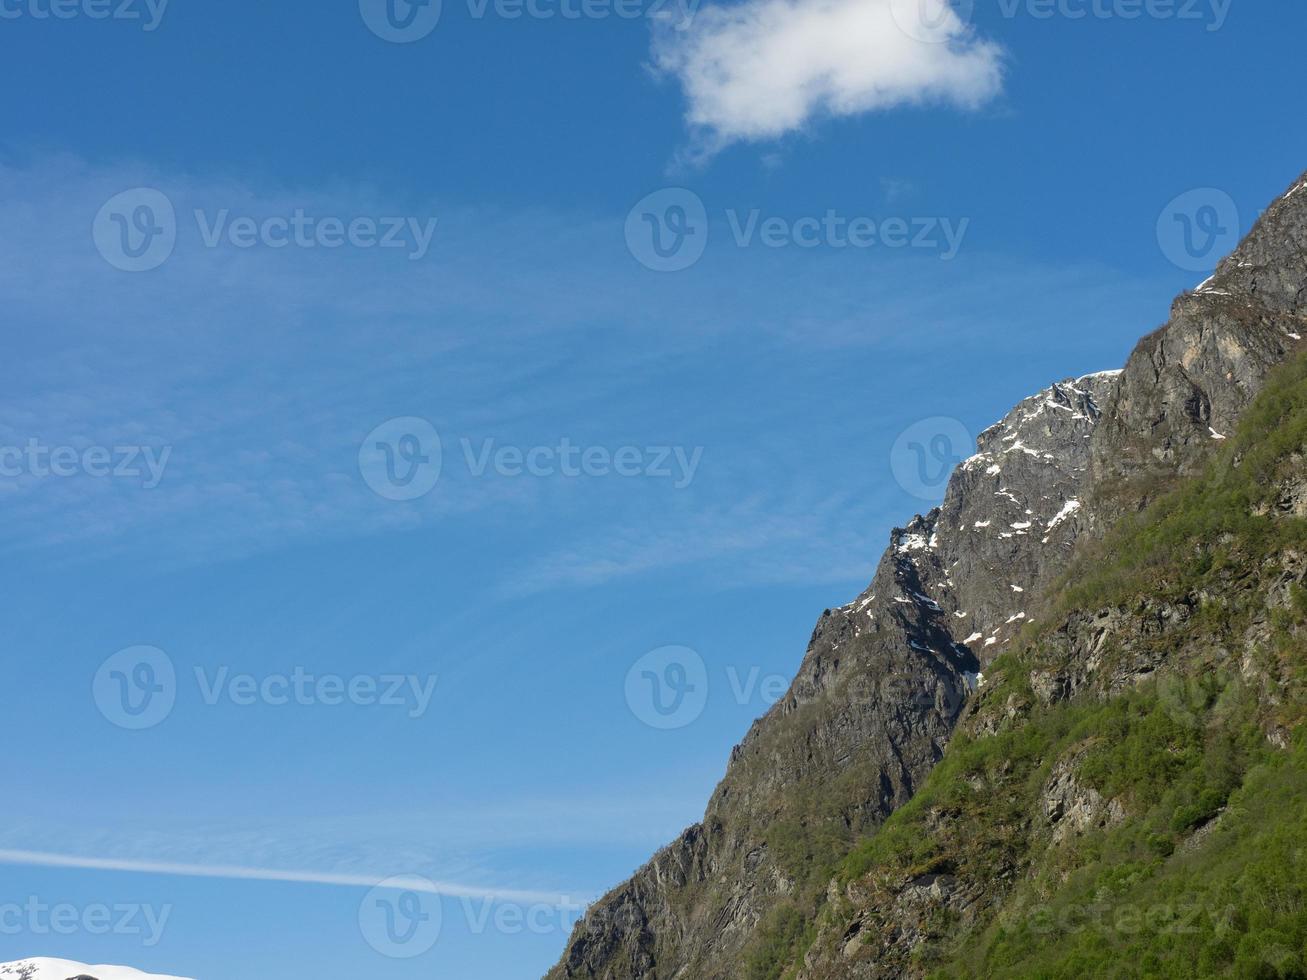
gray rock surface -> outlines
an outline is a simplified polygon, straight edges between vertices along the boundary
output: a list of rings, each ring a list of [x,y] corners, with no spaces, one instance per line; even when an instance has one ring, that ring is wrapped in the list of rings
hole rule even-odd
[[[1190,475],[1206,458],[1213,442],[1229,437],[1241,413],[1261,388],[1269,370],[1300,348],[1307,333],[1307,179],[1302,179],[1264,212],[1249,235],[1207,281],[1174,301],[1168,323],[1142,340],[1128,362],[1091,447],[1091,470],[1095,490],[1094,517],[1106,524],[1121,512],[1140,509],[1177,476]]]
[[[1064,567],[1080,528],[1078,508],[1088,468],[1090,437],[1115,386],[1117,371],[1058,382],[1024,401],[978,438],[978,452],[952,475],[942,507],[894,531],[870,586],[853,602],[822,614],[792,687],[739,744],[702,820],[591,909],[578,926],[552,978],[735,978],[741,952],[766,913],[796,888],[803,869],[773,850],[780,829],[786,836],[831,833],[849,842],[870,831],[907,799],[938,760],[970,691],[983,682],[983,668],[1024,623],[1026,598],[1046,578]]]
[[[770,910],[808,883],[827,847],[856,841],[907,801],[940,757],[970,691],[983,684],[983,667],[1003,650],[1071,559],[1077,540],[1100,532],[1197,467],[1230,431],[1273,367],[1298,347],[1307,329],[1307,178],[1265,212],[1248,238],[1206,284],[1176,300],[1168,324],[1142,340],[1123,370],[1062,381],[1026,399],[978,438],[978,452],[953,474],[942,507],[894,532],[869,587],[854,602],[822,614],[789,692],[747,733],[699,823],[594,906],[576,929],[550,979],[737,980],[748,942]],[[1069,623],[1061,636],[1074,657],[1030,680],[1038,697],[1051,701],[1067,697],[1090,675],[1095,654],[1118,627],[1167,630],[1190,610],[1159,608],[1110,612]],[[840,948],[862,951],[861,927],[873,910],[897,924],[893,941],[906,957],[921,910],[934,903],[962,916],[981,898],[968,883],[937,874],[920,877],[895,896],[841,896],[865,911],[852,915]],[[1112,802],[1088,797],[1069,770],[1047,787],[1045,821],[1063,835],[1116,816]],[[811,976],[892,976],[860,952],[861,960],[812,968]],[[1116,664],[1121,685],[1153,667],[1142,660]],[[1293,486],[1285,490],[1285,510],[1298,509],[1307,492]]]

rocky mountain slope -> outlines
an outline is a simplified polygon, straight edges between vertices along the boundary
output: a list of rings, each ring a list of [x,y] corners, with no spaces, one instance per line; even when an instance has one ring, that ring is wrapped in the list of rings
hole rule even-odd
[[[1091,479],[1097,491],[1100,509],[1108,520],[1123,510],[1137,510],[1178,477],[1193,475],[1210,454],[1213,442],[1226,438],[1261,387],[1270,369],[1301,343],[1307,301],[1307,180],[1299,180],[1263,213],[1251,233],[1204,284],[1174,300],[1168,323],[1141,341],[1128,362],[1091,453]]]
[[[1307,179],[1274,204],[1211,280],[1175,302],[1169,323],[1140,343],[1124,370],[1062,381],[1024,401],[979,439],[978,453],[954,472],[942,507],[896,531],[868,589],[852,603],[822,615],[791,689],[738,745],[703,820],[587,912],[550,978],[683,978],[895,976],[918,971],[915,958],[972,916],[977,929],[988,922],[983,913],[1034,860],[999,862],[994,875],[959,876],[956,857],[928,867],[894,864],[875,847],[925,806],[923,793],[953,771],[951,739],[960,722],[965,739],[994,739],[1039,704],[1064,704],[1086,689],[1117,692],[1148,673],[1139,660],[1106,686],[1097,671],[1111,627],[1153,637],[1181,613],[1162,604],[1122,613],[1097,609],[1066,620],[1060,660],[1012,679],[1011,657],[1026,657],[1034,618],[1047,616],[1055,585],[1074,567],[1084,579],[1105,540],[1185,478],[1205,472],[1275,368],[1298,349],[1307,314]],[[1127,804],[1082,780],[1073,754],[1045,774],[1047,789],[1011,820],[1029,822],[1035,809],[1056,817],[1059,837],[1124,820]],[[911,832],[931,840],[930,817]]]
[[[1123,521],[1100,541],[1086,543],[1059,591],[1042,605],[1039,620],[992,666],[990,683],[969,702],[945,757],[913,800],[852,852],[833,876],[812,933],[786,950],[781,968],[800,980],[918,976],[1302,977],[1307,971],[1307,455],[1307,352],[1274,370],[1231,434],[1193,479],[1162,495],[1144,514]]]

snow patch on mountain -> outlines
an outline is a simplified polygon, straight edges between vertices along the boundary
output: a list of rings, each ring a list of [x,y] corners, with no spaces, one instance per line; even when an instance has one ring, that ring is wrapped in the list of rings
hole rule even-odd
[[[88,965],[68,960],[39,957],[0,964],[0,980],[70,980],[81,977],[89,977],[95,980],[190,980],[182,977],[149,974],[127,967],[103,965]]]

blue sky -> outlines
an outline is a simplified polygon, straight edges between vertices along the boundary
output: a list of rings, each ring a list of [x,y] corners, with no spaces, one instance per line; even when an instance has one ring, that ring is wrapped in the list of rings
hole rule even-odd
[[[43,954],[216,980],[249,976],[536,977],[557,958],[575,913],[554,905],[594,898],[699,816],[733,746],[799,661],[816,616],[862,590],[891,528],[921,509],[901,433],[982,429],[1027,393],[1059,378],[1117,366],[1220,251],[1183,248],[1242,229],[1307,166],[1307,135],[1291,124],[1307,10],[1291,4],[1155,4],[1136,19],[1125,4],[983,2],[918,36],[908,1],[700,4],[684,17],[505,17],[512,7],[445,1],[431,33],[404,44],[378,38],[357,3],[168,3],[158,19],[99,18],[88,0],[46,18],[47,0],[0,1],[0,277],[4,642],[0,650],[9,806],[0,827],[0,961]],[[175,243],[156,269],[130,273],[113,251],[114,213],[134,235],[138,188],[164,196],[175,215]],[[297,212],[315,223],[401,220],[394,247],[276,245]],[[392,955],[369,885],[405,875],[381,896],[438,904],[441,929]],[[627,692],[648,664],[666,681],[667,647],[697,682],[689,711],[665,725]],[[648,269],[653,222],[670,237],[687,202],[703,254],[678,272]],[[171,708],[148,729],[114,709],[115,685],[153,679]],[[97,907],[155,912],[159,931],[94,926]],[[867,247],[836,246],[858,219],[890,236]],[[420,457],[429,492],[405,501],[404,469]],[[937,244],[892,246],[895,218]],[[64,477],[40,461],[65,446],[77,461]],[[423,419],[440,438],[438,480],[430,442],[406,420]],[[72,927],[52,929],[45,906],[73,909]],[[322,678],[361,685],[342,698]]]

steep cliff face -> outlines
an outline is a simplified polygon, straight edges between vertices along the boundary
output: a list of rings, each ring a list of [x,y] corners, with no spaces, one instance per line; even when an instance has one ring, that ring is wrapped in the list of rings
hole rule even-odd
[[[1079,543],[1103,539],[1122,514],[1135,512],[1181,477],[1196,472],[1225,440],[1274,367],[1296,349],[1307,322],[1307,183],[1305,179],[1265,213],[1250,236],[1206,284],[1176,301],[1169,324],[1140,343],[1125,369],[1060,382],[1024,401],[978,439],[978,453],[954,472],[942,507],[896,531],[868,589],[852,603],[822,615],[791,688],[739,744],[702,820],[589,911],[549,978],[728,980],[778,974],[806,939],[818,908],[826,907],[820,938],[807,966],[809,977],[888,976],[906,970],[912,950],[930,936],[923,909],[959,917],[981,907],[990,879],[960,880],[945,869],[907,876],[890,888],[862,881],[837,886],[831,879],[845,854],[916,795],[942,756],[972,692],[987,690],[984,672],[1049,598],[1045,593],[1071,564]],[[1119,812],[1099,790],[1083,787],[1070,767],[1050,777],[1045,807],[1067,834],[1115,820]],[[991,704],[992,715],[975,730],[996,730],[1024,709],[1020,700]],[[1031,686],[1049,685],[1048,702],[1069,694],[1070,673],[1032,674]],[[872,943],[869,922],[895,925]],[[1159,621],[1184,613],[1158,609]]]
[[[1298,828],[1231,813],[1222,841],[1219,818],[1238,801],[1255,809],[1265,803],[1262,768],[1297,773],[1280,791],[1296,800],[1307,798],[1307,772],[1286,758],[1307,705],[1303,679],[1307,656],[1307,524],[1307,368],[1302,365],[1307,318],[1307,180],[1301,180],[1267,210],[1247,238],[1206,283],[1175,300],[1169,323],[1140,342],[1103,404],[1102,418],[1089,437],[1089,471],[1076,512],[1081,536],[1067,578],[1050,574],[1030,597],[1030,614],[1043,620],[996,669],[959,722],[962,738],[912,802],[882,834],[868,838],[833,878],[813,942],[788,962],[798,980],[903,977],[933,973],[963,976],[1092,975],[1095,964],[1148,957],[1148,975],[1291,976],[1303,966],[1277,946],[1264,953],[1259,925],[1241,911],[1264,900],[1231,870],[1215,873],[1199,903],[1190,866],[1254,863],[1269,849],[1289,875],[1301,877],[1301,847],[1272,843]],[[1292,360],[1299,375],[1265,393],[1267,381]],[[1252,406],[1252,425],[1234,441]],[[1177,921],[1192,906],[1195,922]]]
[[[912,800],[852,853],[834,876],[812,938],[785,961],[796,980],[876,980],[909,976],[1298,977],[1307,967],[1307,608],[1307,352],[1273,371],[1231,435],[1195,477],[1161,496],[1142,518],[1124,522],[1077,561],[1067,589],[991,672],[990,682],[968,704],[944,758]]]
[[[1058,383],[1018,404],[1007,417],[978,436],[978,454],[964,462],[951,479],[943,508],[913,522],[905,533],[896,534],[897,552],[912,563],[928,593],[944,608],[956,633],[986,662],[1018,631],[1026,619],[1029,600],[1044,582],[1064,568],[1081,528],[1081,512],[1092,438],[1106,404],[1114,397],[1120,371],[1110,371]]]
[[[1089,460],[1090,437],[1116,384],[1116,371],[1060,382],[1025,400],[977,439],[979,452],[953,474],[942,507],[896,531],[868,589],[850,604],[823,613],[789,692],[746,734],[702,820],[588,912],[551,977],[734,978],[760,923],[775,909],[823,885],[822,874],[839,855],[908,799],[939,758],[967,696],[982,680],[983,667],[1024,623],[1026,598],[1045,578],[1064,568],[1079,529],[1078,511]]]
[[[1169,323],[1142,340],[1129,360],[1091,448],[1091,470],[1098,510],[1106,522],[1122,512],[1140,509],[1177,476],[1191,476],[1208,457],[1215,443],[1227,438],[1245,408],[1261,388],[1269,370],[1298,347],[1307,329],[1307,180],[1300,180],[1264,212],[1249,235],[1205,283],[1174,300]]]

